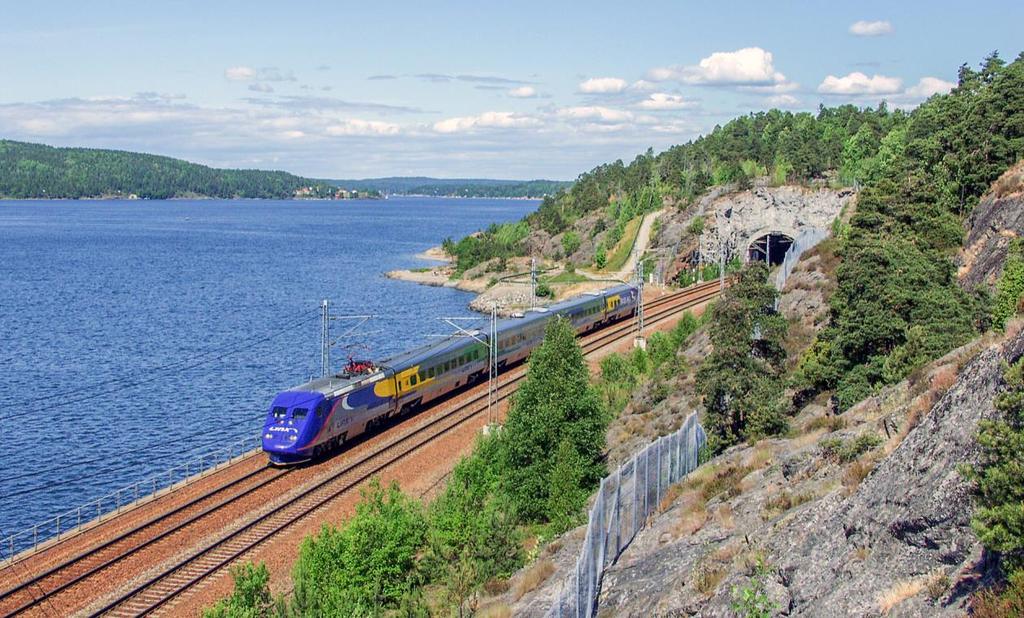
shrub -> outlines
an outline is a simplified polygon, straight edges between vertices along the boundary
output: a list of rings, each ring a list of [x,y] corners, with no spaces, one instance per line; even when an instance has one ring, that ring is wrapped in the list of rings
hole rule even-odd
[[[770,572],[762,559],[757,564],[755,572],[746,586],[733,588],[732,592],[733,600],[731,607],[739,616],[746,618],[770,618],[779,607],[778,603],[769,598],[764,585]]]
[[[554,293],[552,289],[548,283],[544,282],[538,282],[535,289],[536,296],[541,298],[548,297],[553,297]]]
[[[702,234],[705,228],[705,220],[703,216],[695,216],[690,222],[687,227],[687,232],[694,236],[698,236]]]
[[[271,616],[274,606],[269,589],[269,572],[266,565],[262,563],[256,566],[250,562],[231,567],[230,572],[234,582],[234,591],[230,597],[221,600],[203,612],[204,618],[232,618],[241,617],[262,618]]]
[[[565,256],[570,256],[578,250],[581,244],[581,240],[578,234],[573,231],[568,231],[562,236],[561,243]]]
[[[603,244],[599,246],[595,254],[595,265],[598,269],[602,269],[606,266],[607,262],[607,253],[605,248]]]
[[[1000,415],[998,419],[980,421],[977,439],[979,450],[978,464],[963,468],[964,475],[975,484],[974,494],[975,512],[972,521],[972,527],[985,548],[1000,555],[1010,571],[1024,569],[1024,482],[1020,476],[1024,466],[1024,358],[1009,366],[1004,375],[1006,390],[995,398],[994,404]]]
[[[970,602],[970,615],[976,618],[1013,618],[1024,616],[1024,570],[1011,573],[1006,584],[995,588],[981,591],[972,596]]]

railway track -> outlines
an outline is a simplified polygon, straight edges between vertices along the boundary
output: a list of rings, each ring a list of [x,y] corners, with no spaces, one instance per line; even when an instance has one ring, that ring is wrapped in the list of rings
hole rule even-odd
[[[132,616],[149,614],[165,607],[184,592],[241,557],[252,549],[354,489],[368,479],[440,436],[466,423],[487,409],[487,390],[478,388],[468,392],[469,398],[443,413],[425,418],[406,433],[378,446],[359,460],[344,465],[307,485],[296,495],[250,520],[145,578],[99,608],[90,609],[91,615]],[[265,467],[211,490],[173,510],[151,519],[0,594],[0,609],[11,596],[21,595],[22,601],[8,615],[14,615],[45,606],[71,587],[102,575],[110,567],[218,513],[274,483],[295,469],[282,470]],[[719,293],[719,283],[713,282],[654,299],[645,305],[645,324],[652,326],[687,308],[709,300]],[[580,338],[584,353],[589,354],[620,340],[636,328],[631,320],[611,325]],[[525,377],[526,366],[519,366],[504,374],[498,390],[498,402],[508,399]]]

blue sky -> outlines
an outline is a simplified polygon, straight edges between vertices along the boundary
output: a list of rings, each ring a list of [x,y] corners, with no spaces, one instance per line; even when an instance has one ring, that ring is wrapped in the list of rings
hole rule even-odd
[[[1022,51],[1023,2],[793,2],[640,2],[286,2],[15,2],[0,0],[0,137],[62,145],[117,148],[159,153],[218,166],[275,168],[320,177],[415,175],[569,179],[597,164],[686,141],[741,113],[774,107],[812,111],[821,103],[889,104],[908,108],[950,87],[962,62],[974,65],[994,49],[1009,61]]]

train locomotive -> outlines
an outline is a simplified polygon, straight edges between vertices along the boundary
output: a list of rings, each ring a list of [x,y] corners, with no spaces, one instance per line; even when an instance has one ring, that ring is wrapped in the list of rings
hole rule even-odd
[[[487,378],[489,338],[488,333],[475,333],[485,343],[466,337],[453,336],[380,361],[351,361],[338,373],[314,380],[277,394],[270,407],[262,431],[262,446],[273,465],[291,465],[317,459],[327,452],[397,416],[412,413],[427,403]],[[499,320],[496,326],[499,373],[507,367],[524,360],[543,339],[547,322],[555,316],[564,316],[581,335],[616,321],[633,316],[638,305],[638,289],[632,285],[620,285],[598,292],[589,293],[542,308],[530,310],[520,316]]]

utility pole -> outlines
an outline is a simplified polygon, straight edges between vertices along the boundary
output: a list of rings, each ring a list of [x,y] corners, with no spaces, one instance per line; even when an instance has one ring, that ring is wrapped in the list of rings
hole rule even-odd
[[[536,293],[537,281],[536,262],[536,258],[531,257],[531,293],[530,304],[531,308],[534,308],[536,304]]]
[[[321,344],[321,377],[325,377],[329,375],[330,371],[330,325],[329,300],[323,299],[321,306],[322,321]]]
[[[492,304],[490,319],[489,332],[485,337],[479,330],[469,330],[459,324],[459,322],[472,321],[478,321],[480,318],[466,317],[444,317],[440,319],[456,329],[455,337],[468,337],[481,344],[488,346],[488,386],[487,409],[487,427],[485,427],[485,433],[489,431],[488,427],[497,424],[498,384],[498,352],[497,329],[497,315],[496,304]],[[445,338],[452,335],[440,335]]]
[[[377,316],[371,315],[330,315],[330,300],[324,299],[321,304],[322,327],[321,332],[321,377],[328,377],[331,373],[331,364],[330,353],[332,347],[350,335],[364,323],[368,320]],[[331,340],[330,322],[334,320],[351,320],[356,322],[349,330],[344,333],[335,341]]]
[[[644,287],[643,270],[642,260],[638,260],[636,264],[637,311],[636,312],[637,333],[634,340],[634,347],[642,349],[646,349],[646,341],[643,336],[644,322],[644,298],[643,291]]]
[[[702,283],[703,279],[702,272],[704,247],[703,238],[703,233],[699,238],[698,258],[697,273],[697,283]]]

